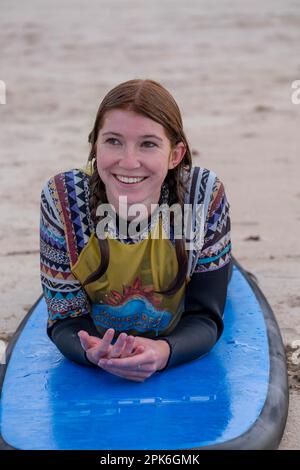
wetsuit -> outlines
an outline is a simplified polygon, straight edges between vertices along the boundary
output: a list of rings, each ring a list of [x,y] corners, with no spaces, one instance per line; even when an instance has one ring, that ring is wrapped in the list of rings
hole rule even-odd
[[[223,332],[223,315],[231,269],[231,248],[229,206],[222,183],[214,173],[204,168],[194,167],[189,178],[190,182],[188,197],[199,203],[205,201],[206,206],[203,242],[200,249],[190,250],[188,280],[175,296],[154,295],[152,291],[164,289],[174,277],[178,268],[175,254],[174,239],[166,240],[139,237],[138,241],[130,239],[112,239],[108,230],[110,249],[110,261],[108,272],[98,281],[82,289],[82,281],[98,267],[100,258],[94,226],[89,213],[89,174],[82,170],[72,170],[56,175],[45,184],[41,196],[41,281],[49,316],[47,328],[48,335],[65,357],[78,363],[90,365],[82,348],[77,333],[85,329],[90,335],[102,337],[107,328],[114,327],[117,333],[125,331],[131,334],[166,340],[170,346],[170,357],[164,369],[197,358],[209,352]],[[163,186],[159,204],[166,202],[168,195],[167,189]],[[163,225],[159,216],[154,223],[155,228],[163,230]],[[132,271],[128,273],[128,265]]]

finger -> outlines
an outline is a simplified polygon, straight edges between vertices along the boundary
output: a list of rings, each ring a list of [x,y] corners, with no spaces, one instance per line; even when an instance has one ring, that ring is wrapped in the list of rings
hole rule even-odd
[[[102,364],[100,359],[98,366],[104,370],[113,374],[116,374],[126,376],[135,376],[139,377],[151,374],[154,373],[153,367],[153,363],[148,363],[142,364],[134,369],[129,369],[112,365]]]
[[[120,358],[102,359],[99,360],[98,365],[102,366],[102,365],[111,367],[112,368],[119,368],[123,370],[137,370],[143,368],[147,364],[152,364],[153,362],[147,351],[146,352],[136,355],[124,358]]]
[[[108,348],[111,343],[112,339],[113,341],[115,330],[113,328],[109,328],[105,333],[102,339],[102,344],[103,342],[104,347]]]
[[[110,345],[111,347],[111,342],[114,336],[114,329],[108,329],[105,333],[100,344],[95,349],[94,353],[97,360],[97,361],[102,357],[107,355],[109,351]]]
[[[102,366],[101,368],[105,371],[113,375],[120,376],[118,377],[124,378],[130,380],[142,382],[148,377],[144,375],[146,374],[145,373],[129,372],[125,372],[124,370],[116,369],[110,369],[112,368]]]
[[[96,346],[102,341],[101,338],[95,336],[91,336],[90,334],[89,339],[90,337],[90,342],[92,343],[93,347]]]
[[[135,337],[133,336],[127,336],[127,339],[124,347],[122,351],[121,358],[126,357],[133,353],[133,352],[135,345]]]
[[[86,331],[82,330],[78,332],[78,335],[82,348],[86,351],[92,347],[93,347],[94,343],[94,342],[90,340],[90,336],[89,335]]]
[[[127,338],[127,334],[124,332],[120,334],[115,343],[112,347],[108,355],[109,358],[117,357],[121,357],[120,356],[124,347],[126,343]]]
[[[145,347],[142,345],[138,345],[133,352],[134,355],[137,355],[143,353],[145,351]]]

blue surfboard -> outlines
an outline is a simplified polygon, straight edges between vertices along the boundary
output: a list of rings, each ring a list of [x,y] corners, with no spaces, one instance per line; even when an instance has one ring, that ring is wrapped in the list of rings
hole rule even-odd
[[[275,318],[253,275],[245,271],[234,258],[232,277],[229,284],[224,317],[225,328],[222,337],[210,353],[201,358],[154,375],[143,383],[131,382],[102,371],[75,364],[64,358],[46,335],[47,312],[44,297],[40,297],[23,321],[10,344],[7,353],[7,363],[1,367],[2,391],[0,405],[1,440],[0,449],[95,450],[228,449],[277,449],[284,430],[288,408],[288,387],[284,348]]]

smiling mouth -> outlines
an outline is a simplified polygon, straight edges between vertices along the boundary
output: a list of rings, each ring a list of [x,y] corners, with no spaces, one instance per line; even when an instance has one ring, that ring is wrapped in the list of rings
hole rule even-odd
[[[143,181],[147,178],[149,177],[145,176],[147,177],[128,177],[120,175],[113,174],[114,178],[119,182],[130,185],[133,184],[137,184]]]

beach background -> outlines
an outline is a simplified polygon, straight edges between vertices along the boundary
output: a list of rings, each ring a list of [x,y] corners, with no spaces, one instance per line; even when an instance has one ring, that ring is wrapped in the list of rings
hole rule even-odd
[[[16,0],[0,0],[0,78],[6,85],[6,104],[0,104],[0,202],[1,206],[0,253],[1,287],[0,322],[0,339],[7,341],[41,292],[39,273],[39,199],[42,186],[50,176],[73,167],[83,166],[88,156],[87,136],[91,129],[100,101],[109,90],[120,82],[134,78],[149,78],[161,82],[174,96],[182,112],[185,130],[194,154],[194,163],[214,170],[224,184],[231,208],[233,254],[246,269],[254,273],[277,318],[288,353],[290,381],[290,410],[286,429],[280,449],[300,449],[300,368],[291,362],[291,343],[300,339],[300,184],[300,104],[292,104],[292,82],[300,79],[300,2],[291,0],[254,0],[250,2],[195,0],[180,1],[176,0],[109,0],[53,0],[20,2]]]

